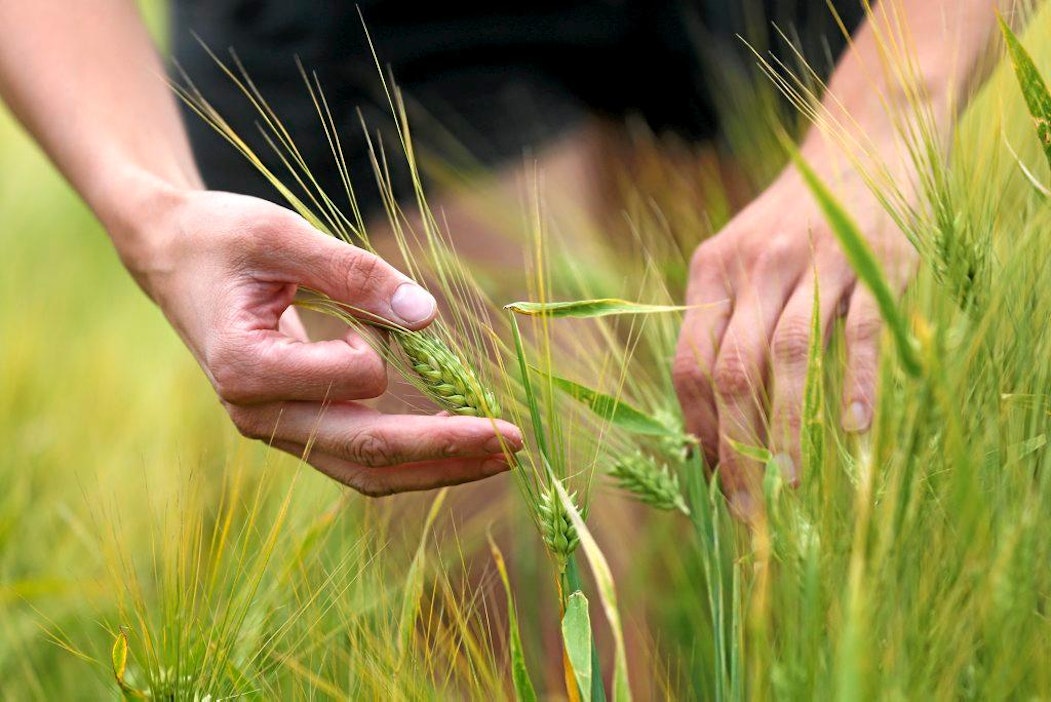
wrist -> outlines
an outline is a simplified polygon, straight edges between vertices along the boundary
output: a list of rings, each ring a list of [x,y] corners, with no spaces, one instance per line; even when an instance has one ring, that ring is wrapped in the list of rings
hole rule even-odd
[[[112,178],[103,187],[107,195],[89,201],[109,235],[124,265],[139,285],[152,299],[157,300],[156,282],[174,269],[175,240],[178,236],[178,227],[173,225],[178,212],[190,198],[205,188],[197,177],[165,179],[148,172],[131,169]]]

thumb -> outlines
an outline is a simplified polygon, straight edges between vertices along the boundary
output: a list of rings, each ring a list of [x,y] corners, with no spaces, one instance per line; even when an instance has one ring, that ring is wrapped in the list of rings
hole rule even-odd
[[[321,233],[304,223],[303,233],[288,237],[290,246],[283,252],[288,270],[296,282],[322,292],[335,300],[355,307],[410,329],[418,329],[430,323],[436,314],[436,301],[432,295],[408,277],[374,254]]]

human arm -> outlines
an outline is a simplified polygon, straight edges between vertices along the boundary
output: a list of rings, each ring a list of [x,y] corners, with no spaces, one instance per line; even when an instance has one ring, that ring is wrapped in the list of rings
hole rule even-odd
[[[87,0],[65,3],[7,0],[0,4],[0,95],[104,224],[124,264],[145,292],[158,304],[207,374],[239,430],[299,455],[312,439],[311,463],[341,481],[371,495],[479,479],[507,469],[500,446],[519,447],[520,433],[508,423],[468,417],[387,417],[352,401],[382,394],[386,379],[382,357],[354,333],[336,341],[308,342],[290,304],[300,283],[412,329],[427,325],[435,315],[433,298],[381,259],[316,232],[291,211],[257,199],[204,190],[160,60],[131,0]]]
[[[699,247],[692,260],[687,303],[695,306],[686,316],[675,359],[676,386],[689,428],[700,439],[710,466],[719,463],[719,475],[734,510],[743,517],[755,513],[762,466],[735,451],[731,442],[769,446],[790,482],[800,480],[800,428],[815,285],[820,292],[820,322],[826,336],[836,314],[845,314],[846,364],[841,409],[842,427],[851,432],[868,431],[874,410],[881,321],[874,299],[858,281],[796,168],[790,167],[718,234]],[[994,5],[986,0],[889,0],[877,4],[839,63],[822,103],[823,119],[836,125],[832,130],[812,128],[800,147],[801,155],[848,205],[880,261],[891,284],[902,292],[916,268],[917,253],[888,217],[862,177],[863,170],[885,164],[904,189],[917,174],[895,122],[894,109],[927,110],[936,132],[948,133],[995,28]],[[916,69],[906,78],[885,69],[885,60],[905,60],[880,44],[889,36],[904,36]],[[845,150],[844,144],[865,144],[869,148]]]

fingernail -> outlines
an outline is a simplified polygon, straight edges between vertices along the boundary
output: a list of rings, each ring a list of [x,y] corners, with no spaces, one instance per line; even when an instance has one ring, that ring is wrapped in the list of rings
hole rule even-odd
[[[755,503],[750,493],[744,490],[733,493],[730,497],[729,502],[733,515],[739,519],[746,522],[751,521],[755,515],[756,507]]]
[[[523,442],[521,434],[517,430],[496,435],[487,441],[484,448],[491,453],[500,453],[507,449],[516,452],[522,448]]]
[[[797,486],[799,482],[799,475],[798,468],[791,456],[785,453],[778,453],[772,459],[773,463],[778,467],[785,482],[793,486]]]
[[[871,422],[871,418],[867,409],[863,403],[856,401],[850,404],[842,420],[842,425],[844,430],[851,433],[860,433],[868,430]]]
[[[391,299],[390,305],[393,312],[402,321],[408,324],[417,324],[430,318],[436,310],[436,302],[433,296],[417,284],[407,281],[398,287]]]

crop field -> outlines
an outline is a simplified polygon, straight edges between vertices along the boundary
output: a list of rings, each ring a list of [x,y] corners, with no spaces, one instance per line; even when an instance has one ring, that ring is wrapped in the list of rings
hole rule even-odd
[[[388,225],[411,253],[397,264],[433,286],[446,309],[430,333],[390,329],[382,344],[393,380],[415,411],[499,416],[521,427],[526,438],[514,471],[475,484],[376,499],[358,495],[291,456],[239,435],[191,354],[125,270],[98,223],[9,114],[0,112],[0,700],[446,699],[843,699],[1051,699],[1051,198],[1047,130],[1051,101],[1035,76],[1051,80],[1051,11],[1036,12],[1011,48],[1000,46],[992,75],[959,120],[949,158],[917,154],[926,169],[921,203],[903,204],[891,181],[872,179],[920,252],[919,272],[900,303],[886,310],[873,429],[857,436],[840,430],[843,329],[808,349],[800,486],[789,486],[765,447],[741,445],[739,450],[765,466],[759,518],[737,521],[684,430],[670,377],[688,254],[794,153],[753,110],[777,89],[760,71],[726,118],[737,119],[726,147],[739,163],[736,176],[704,159],[687,187],[656,138],[640,135],[634,169],[624,173],[622,222],[630,245],[600,236],[607,222],[559,222],[542,174],[483,205],[505,215],[528,262],[520,283],[458,259],[418,180],[415,202],[390,212]],[[877,265],[866,275],[863,248],[836,185],[810,183],[865,286],[886,286]],[[360,243],[356,219],[302,195],[291,205],[319,228]],[[321,294],[299,298],[303,307],[356,324],[346,311]],[[406,161],[405,145],[391,144],[381,158]],[[163,7],[145,4],[156,28]],[[206,117],[208,104],[187,93]]]

